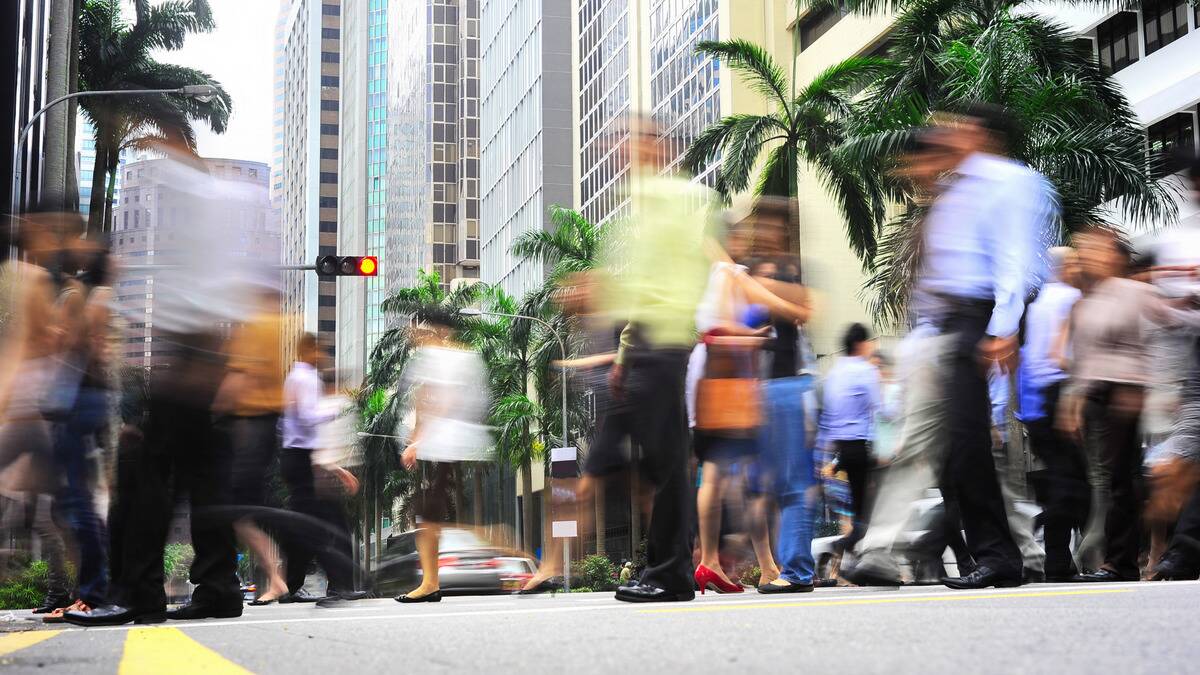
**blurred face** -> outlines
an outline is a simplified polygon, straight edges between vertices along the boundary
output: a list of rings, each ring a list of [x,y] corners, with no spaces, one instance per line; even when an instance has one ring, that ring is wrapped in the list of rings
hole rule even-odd
[[[763,278],[775,278],[778,274],[778,268],[776,264],[772,262],[765,262],[758,264],[752,272],[753,276]]]
[[[961,157],[952,147],[936,142],[930,142],[918,151],[904,155],[895,173],[909,181],[920,190],[926,192],[931,192],[938,179],[944,174],[950,171],[961,161]]]
[[[1123,257],[1117,247],[1115,238],[1107,233],[1093,231],[1079,234],[1075,238],[1075,248],[1078,255],[1079,269],[1083,277],[1093,282],[1120,275],[1123,271],[1124,265]]]
[[[1074,250],[1066,255],[1062,263],[1060,274],[1060,280],[1069,285],[1076,287],[1080,286],[1081,266],[1078,254]]]
[[[730,229],[726,237],[725,247],[728,254],[734,261],[739,261],[743,260],[749,256],[751,245],[750,231],[747,227],[739,225]]]

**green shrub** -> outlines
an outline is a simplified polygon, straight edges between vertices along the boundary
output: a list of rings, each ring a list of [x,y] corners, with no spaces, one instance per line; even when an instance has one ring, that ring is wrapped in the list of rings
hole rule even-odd
[[[837,536],[841,535],[841,524],[837,521],[819,521],[814,530],[814,538]]]
[[[594,554],[572,563],[572,582],[582,588],[587,588],[592,591],[601,591],[616,590],[618,575],[618,569],[607,556]]]
[[[585,586],[581,587],[572,586],[571,591],[569,592],[576,593],[586,593],[593,592],[593,589]]]
[[[0,609],[24,609],[38,606],[45,595],[47,590],[48,564],[42,560],[36,560],[26,564],[23,569],[0,585]]]
[[[190,544],[178,543],[167,544],[164,550],[164,576],[167,581],[187,579],[194,556],[194,550]]]
[[[751,565],[743,570],[738,579],[741,584],[746,586],[755,587],[757,586],[761,577],[761,569],[756,565]]]

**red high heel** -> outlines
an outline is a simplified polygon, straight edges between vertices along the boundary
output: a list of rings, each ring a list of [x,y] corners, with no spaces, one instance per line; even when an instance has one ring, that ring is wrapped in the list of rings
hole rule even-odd
[[[703,595],[708,587],[720,594],[731,593],[740,593],[744,592],[744,587],[738,584],[725,581],[713,570],[703,565],[699,565],[694,574],[694,579],[700,590]]]

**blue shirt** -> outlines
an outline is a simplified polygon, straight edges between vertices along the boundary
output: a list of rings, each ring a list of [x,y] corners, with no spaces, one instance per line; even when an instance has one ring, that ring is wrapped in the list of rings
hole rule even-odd
[[[1049,241],[1052,224],[1057,215],[1057,201],[1048,182],[1037,172],[1018,162],[990,154],[976,153],[966,158],[958,167],[954,178],[932,207],[925,222],[924,247],[921,270],[914,298],[914,307],[922,317],[938,317],[944,309],[940,295],[974,299],[991,299],[995,303],[987,330],[988,336],[1007,337],[1016,334],[1028,292],[1040,285],[1044,267],[1043,253]]]
[[[823,404],[817,441],[819,448],[832,441],[870,439],[872,422],[880,406],[880,377],[877,369],[868,361],[860,357],[841,357],[827,375],[824,382]]]
[[[1033,421],[1045,417],[1044,392],[1047,387],[1066,378],[1066,374],[1051,354],[1054,343],[1067,320],[1074,305],[1081,296],[1080,291],[1060,281],[1054,280],[1045,284],[1037,299],[1027,307],[1025,321],[1025,340],[1021,350],[1017,381],[1018,385],[1018,418],[1024,421]]]

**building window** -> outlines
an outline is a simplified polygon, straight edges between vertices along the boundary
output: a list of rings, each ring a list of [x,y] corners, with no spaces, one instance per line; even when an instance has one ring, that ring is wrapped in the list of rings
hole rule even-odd
[[[320,148],[320,159],[338,159],[338,148]]]
[[[329,16],[340,16],[341,10],[340,5],[332,4],[322,4],[322,14]]]
[[[333,296],[327,296],[323,295],[318,297],[318,306],[323,307],[332,307],[336,306],[336,298]]]
[[[319,232],[337,232],[337,223],[332,221],[319,221]]]
[[[1145,43],[1145,53],[1148,55],[1184,36],[1188,31],[1188,3],[1184,0],[1148,0],[1142,3],[1142,14]]]
[[[330,39],[335,40],[339,39],[339,30],[336,28],[322,27],[322,39]]]
[[[338,126],[335,122],[334,124],[320,124],[320,133],[324,135],[338,135]]]
[[[1139,51],[1137,31],[1137,15],[1133,12],[1120,12],[1097,26],[1097,43],[1102,70],[1110,74],[1118,72],[1139,59]]]
[[[337,174],[330,172],[320,172],[320,183],[330,183],[337,184]]]
[[[1161,163],[1156,167],[1159,177],[1169,175],[1181,170],[1187,166],[1189,157],[1194,156],[1196,147],[1196,114],[1192,112],[1180,112],[1148,127],[1147,133],[1149,153],[1153,159],[1157,159]]]
[[[249,170],[248,168],[248,176],[251,178],[257,178],[258,176],[258,170],[254,168],[250,168]]]
[[[321,102],[321,110],[326,111],[338,111],[339,108],[337,100],[333,100],[323,99]]]
[[[319,208],[336,208],[338,204],[338,199],[335,197],[321,196],[323,197],[319,197]]]
[[[331,52],[323,51],[321,54],[321,59],[323,63],[336,63],[340,62],[340,54],[337,52]]]
[[[340,81],[338,76],[332,75],[321,75],[321,85],[324,87],[335,87],[339,86]]]
[[[843,3],[836,9],[826,6],[812,11],[799,21],[798,28],[800,32],[800,47],[801,51],[805,50],[837,23],[848,13]]]
[[[336,329],[336,321],[332,320],[318,320],[318,332],[334,332]]]

